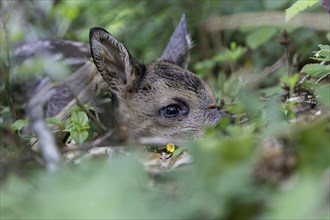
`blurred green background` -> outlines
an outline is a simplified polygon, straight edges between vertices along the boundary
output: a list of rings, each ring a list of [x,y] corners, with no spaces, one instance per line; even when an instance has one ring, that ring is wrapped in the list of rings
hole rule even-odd
[[[24,40],[63,38],[88,43],[88,37],[89,29],[96,26],[105,28],[124,43],[134,56],[145,63],[156,59],[165,47],[172,32],[183,14],[187,14],[187,25],[195,46],[191,51],[192,63],[207,58],[201,44],[201,35],[209,33],[200,33],[203,22],[215,17],[250,12],[254,13],[276,11],[282,12],[296,1],[292,0],[222,0],[218,1],[188,0],[179,1],[175,0],[161,1],[135,0],[118,1],[110,0],[87,1],[81,0],[67,0],[63,1],[55,0],[16,1],[12,0],[8,1],[2,0],[2,14],[6,21],[9,32],[9,39],[13,42]],[[278,42],[281,31],[288,25],[283,21],[282,27],[274,27],[270,25],[254,28],[247,27],[228,29],[216,35],[218,44],[208,55],[209,56],[219,53],[221,48],[228,47],[233,41],[240,45],[248,47],[249,51],[245,60],[252,63],[254,67],[262,67],[281,55],[282,49]],[[325,32],[315,31],[307,27],[305,28],[290,28],[289,30],[292,35],[292,49],[296,52],[302,53],[304,58],[309,57],[305,53],[317,48],[317,43],[326,42]],[[309,9],[309,11],[326,12],[318,5]],[[255,33],[260,27],[264,30]],[[267,19],[266,16],[259,19]]]

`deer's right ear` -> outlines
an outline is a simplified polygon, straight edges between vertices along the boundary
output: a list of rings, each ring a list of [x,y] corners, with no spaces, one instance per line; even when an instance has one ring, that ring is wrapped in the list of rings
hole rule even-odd
[[[189,35],[187,34],[186,27],[186,19],[185,15],[183,15],[173,34],[172,35],[170,40],[162,55],[159,60],[164,61],[166,61],[174,64],[186,69],[188,64],[189,54],[189,50],[192,44]]]
[[[122,43],[121,43],[105,30],[101,28],[92,28],[90,31],[90,42],[91,54],[94,62],[98,70],[101,74],[103,78],[108,84],[113,92],[117,93],[121,93],[124,89],[128,87],[133,86],[134,82],[139,75],[139,65],[134,62],[129,52]]]

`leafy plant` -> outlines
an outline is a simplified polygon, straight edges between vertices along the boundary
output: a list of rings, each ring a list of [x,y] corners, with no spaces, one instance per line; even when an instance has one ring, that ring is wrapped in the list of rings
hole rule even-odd
[[[245,54],[247,50],[247,48],[242,46],[236,45],[238,44],[234,42],[230,42],[230,47],[226,49],[223,51],[219,52],[210,59],[196,63],[194,66],[197,72],[203,75],[202,73],[205,73],[213,68],[216,64],[224,62],[228,62],[232,64],[235,62]]]
[[[71,112],[71,117],[66,120],[64,124],[64,131],[66,131],[70,133],[70,135],[67,141],[70,142],[68,141],[74,140],[77,144],[81,144],[82,143],[88,138],[89,134],[88,130],[90,129],[89,119],[86,113],[80,110],[75,110]]]
[[[277,33],[278,33],[278,29],[275,27],[262,27],[257,30],[253,31],[251,31],[246,38],[246,43],[251,49],[255,49],[262,45],[263,45],[269,40]]]
[[[320,2],[320,0],[297,0],[292,6],[287,9],[286,10],[286,16],[285,20],[288,21],[301,12],[307,9],[308,8],[313,6]]]
[[[59,130],[63,130],[63,125],[62,121],[55,117],[50,117],[52,118],[46,118],[46,122],[51,125],[55,125],[57,126]]]
[[[319,63],[307,64],[302,68],[301,72],[303,72],[308,74],[311,76],[316,77],[318,78],[330,73],[330,64],[325,64],[326,62],[330,62],[330,46],[328,45],[323,45],[319,44],[318,47],[319,45],[320,50],[314,52],[314,56],[310,58],[324,63]]]
[[[14,131],[19,131],[29,124],[28,120],[24,119],[18,119],[20,120],[16,120],[11,126]]]

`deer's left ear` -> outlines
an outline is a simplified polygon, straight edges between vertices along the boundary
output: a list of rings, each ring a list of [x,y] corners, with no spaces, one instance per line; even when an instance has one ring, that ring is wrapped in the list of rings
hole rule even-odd
[[[173,34],[172,35],[170,40],[159,60],[162,61],[166,61],[172,63],[181,67],[185,69],[187,68],[189,56],[189,50],[191,46],[191,41],[189,35],[187,34],[186,27],[186,19],[185,15],[183,15]]]
[[[122,43],[121,43],[109,33],[105,30],[101,28],[92,28],[90,31],[90,42],[91,54],[94,62],[98,70],[101,74],[103,78],[108,84],[113,92],[120,95],[123,91],[129,87],[132,87],[137,78],[144,74],[139,70],[141,69],[139,64],[135,62],[129,52]]]

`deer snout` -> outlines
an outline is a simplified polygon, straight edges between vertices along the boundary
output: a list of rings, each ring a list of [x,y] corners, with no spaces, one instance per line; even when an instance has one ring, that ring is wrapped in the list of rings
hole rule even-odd
[[[223,111],[220,111],[221,117],[222,118],[228,118],[230,123],[231,124],[235,124],[236,120],[236,117],[235,116]]]
[[[229,119],[230,124],[234,124],[236,120],[235,116],[232,115],[222,110],[225,104],[226,103],[222,100],[221,99],[219,103],[213,103],[208,106],[208,110],[209,108],[211,112],[211,116],[212,114],[215,119],[216,117],[216,124],[219,123],[220,120],[225,118]]]
[[[210,117],[208,117],[210,124],[217,124],[222,120],[225,118],[226,118],[229,120],[230,124],[234,124],[236,120],[236,118],[232,115],[231,114],[224,111],[222,109],[224,105],[224,103],[225,102],[221,101],[218,103],[213,103],[211,104],[207,107],[210,115]]]

